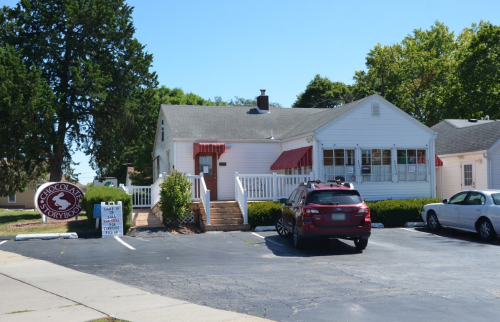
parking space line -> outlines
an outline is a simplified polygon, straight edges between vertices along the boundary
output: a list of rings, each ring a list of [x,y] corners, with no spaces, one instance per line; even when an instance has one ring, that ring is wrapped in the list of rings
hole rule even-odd
[[[266,238],[265,237],[253,232],[252,233],[252,234],[260,238],[265,239],[265,240],[278,245],[281,246],[285,247],[285,245],[275,242],[271,240],[266,240]]]
[[[0,245],[1,245],[7,242],[8,241],[2,241],[1,243],[0,241]]]
[[[426,232],[425,232],[412,229],[404,228],[399,228],[401,229],[413,232],[428,234],[430,233]]]
[[[114,238],[125,246],[132,250],[134,250],[136,249],[126,243],[117,236],[114,237]]]

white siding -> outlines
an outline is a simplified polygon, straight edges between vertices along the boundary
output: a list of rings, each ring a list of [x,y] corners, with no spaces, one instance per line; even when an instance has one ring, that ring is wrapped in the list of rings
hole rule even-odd
[[[490,185],[491,189],[500,189],[500,144],[496,146],[496,147],[489,155],[490,158],[491,156],[491,167],[490,169],[491,173],[490,177],[492,181]]]
[[[174,142],[169,130],[167,127],[167,123],[163,111],[160,111],[160,116],[157,123],[157,127],[155,137],[155,142],[156,142],[153,153],[154,157],[159,156],[160,164],[160,174],[171,172],[167,169],[169,162],[171,168],[174,163]],[[158,175],[157,170],[157,161],[155,160],[151,165],[153,168],[153,182],[155,181]],[[164,141],[161,140],[161,121],[164,120],[165,127],[164,132]],[[167,161],[167,151],[170,151],[170,162]]]
[[[299,138],[301,139],[296,139],[291,141],[283,142],[282,145],[282,151],[286,151],[295,149],[303,147],[311,146],[313,142],[309,143],[307,142],[305,138]]]
[[[442,170],[442,188],[438,187],[438,197],[443,199],[445,198],[449,198],[458,192],[462,190],[462,170],[461,166],[463,162],[469,162],[473,163],[475,173],[473,179],[476,189],[487,189],[487,163],[481,152],[476,154],[465,154],[461,159],[457,155],[449,156],[439,156],[443,162]],[[435,181],[440,182],[441,178],[438,177]]]
[[[195,161],[193,157],[193,142],[175,142],[175,154],[174,165],[176,170],[187,174],[200,175],[195,170]]]
[[[360,173],[359,164],[360,160],[359,149],[393,149],[392,162],[396,162],[395,149],[427,149],[427,157],[431,166],[435,163],[431,156],[434,150],[434,144],[431,133],[412,122],[381,100],[369,100],[343,115],[342,117],[332,122],[327,126],[317,131],[316,138],[319,142],[319,149],[357,149],[356,160],[356,173]],[[393,165],[392,170],[394,182],[371,182],[361,183],[359,174],[356,178],[357,182],[355,186],[359,189],[365,199],[370,200],[428,197],[432,197],[432,181],[434,176],[430,175],[426,182],[397,182]],[[373,118],[371,108],[374,101],[379,103],[380,116]],[[321,152],[319,157],[320,168],[322,168]],[[323,171],[318,176],[323,179]]]

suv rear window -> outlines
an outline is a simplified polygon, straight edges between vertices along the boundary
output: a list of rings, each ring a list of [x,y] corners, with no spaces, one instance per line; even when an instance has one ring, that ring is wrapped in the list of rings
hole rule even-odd
[[[354,190],[320,190],[311,192],[307,200],[307,204],[332,205],[349,205],[358,204],[363,202],[361,197],[358,191]]]

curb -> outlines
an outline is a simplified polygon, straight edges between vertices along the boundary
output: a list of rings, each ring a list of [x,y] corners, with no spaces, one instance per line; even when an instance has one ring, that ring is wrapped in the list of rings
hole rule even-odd
[[[424,222],[406,222],[404,225],[404,227],[427,227],[427,224]]]
[[[384,228],[384,225],[381,223],[372,223],[371,226],[373,228]]]
[[[275,231],[276,230],[275,226],[257,226],[254,231],[257,232],[271,231]]]
[[[65,239],[77,239],[78,235],[75,233],[47,233],[43,234],[25,234],[17,235],[15,238],[16,241],[21,241],[33,239],[40,239],[45,240],[62,238]]]

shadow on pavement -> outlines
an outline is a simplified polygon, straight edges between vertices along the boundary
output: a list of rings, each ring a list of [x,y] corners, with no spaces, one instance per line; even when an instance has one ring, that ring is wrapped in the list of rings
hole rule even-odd
[[[272,251],[274,255],[282,257],[309,257],[324,256],[347,255],[351,255],[362,254],[362,251],[357,250],[354,246],[354,242],[349,240],[329,239],[315,239],[307,240],[302,250],[294,249],[292,238],[284,238],[277,235],[275,236],[269,236],[265,237],[266,246]]]
[[[448,228],[442,228],[439,232],[435,232],[426,227],[420,228],[413,228],[417,231],[433,234],[439,236],[453,239],[461,241],[474,243],[479,244],[487,244],[496,246],[500,246],[500,239],[498,238],[492,241],[484,241],[480,239],[477,233],[459,230]]]

